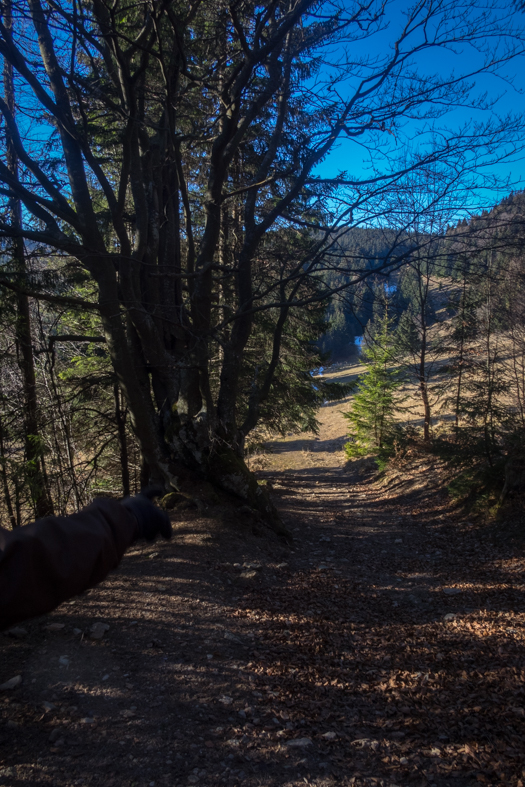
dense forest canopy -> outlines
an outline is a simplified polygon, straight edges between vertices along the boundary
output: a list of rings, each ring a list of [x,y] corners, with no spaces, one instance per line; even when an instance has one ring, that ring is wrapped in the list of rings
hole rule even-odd
[[[243,462],[246,438],[261,421],[276,429],[313,426],[317,404],[335,391],[314,391],[308,373],[319,357],[314,341],[325,331],[324,307],[330,295],[358,289],[375,272],[396,269],[409,258],[414,218],[434,215],[438,205],[469,207],[474,189],[484,183],[483,165],[511,154],[519,144],[522,119],[492,115],[467,127],[447,131],[443,118],[451,107],[491,108],[473,89],[473,71],[495,72],[519,51],[519,35],[506,4],[441,1],[394,7],[374,2],[287,0],[267,3],[151,2],[4,0],[0,25],[0,54],[3,58],[4,88],[0,103],[3,152],[0,158],[1,235],[4,244],[0,279],[9,326],[3,348],[11,376],[2,383],[6,399],[20,386],[24,427],[20,435],[31,499],[39,513],[52,508],[44,448],[60,455],[77,503],[83,498],[74,473],[76,409],[83,395],[101,425],[107,419],[126,467],[130,434],[140,456],[140,483],[157,482],[169,490],[205,478],[271,516],[269,504]],[[355,176],[351,164],[335,178],[321,178],[316,168],[342,139],[355,143],[357,156],[367,149],[370,162],[368,173]],[[367,256],[349,253],[344,234],[365,225],[390,226],[389,247]],[[470,47],[478,65],[468,73],[431,71],[417,60]],[[54,403],[67,382],[69,400],[60,402],[60,439],[44,425],[37,393],[39,372]],[[100,460],[104,452],[84,435],[81,452]],[[2,445],[5,494],[13,497]],[[413,195],[415,176],[418,196],[407,213],[406,194]],[[57,381],[55,362],[63,364]],[[378,36],[377,55],[370,43]],[[124,492],[131,483],[123,473]]]

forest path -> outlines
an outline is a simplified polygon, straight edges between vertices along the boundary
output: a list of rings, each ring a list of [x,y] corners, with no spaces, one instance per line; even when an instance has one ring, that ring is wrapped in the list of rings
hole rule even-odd
[[[443,487],[442,464],[431,456],[417,453],[394,462],[381,480],[371,460],[361,460],[345,465],[343,451],[345,427],[338,402],[322,408],[320,437],[292,438],[272,444],[271,468],[262,473],[282,491],[280,507],[299,540],[293,562],[295,594],[284,591],[279,605],[292,615],[293,605],[304,626],[296,635],[297,680],[302,675],[302,692],[295,687],[293,694],[297,705],[319,702],[312,738],[333,738],[332,749],[324,755],[327,770],[333,769],[333,784],[434,785],[519,785],[525,784],[523,733],[525,729],[525,654],[525,590],[523,544],[489,528],[476,527],[459,516]]]
[[[447,497],[431,486],[439,467],[430,458],[417,458],[390,472],[386,486],[342,469],[307,468],[274,478],[284,486],[281,507],[302,544],[294,557],[294,591],[282,589],[276,609],[287,609],[295,654],[280,671],[282,677],[295,661],[294,686],[288,689],[294,708],[309,708],[308,732],[316,743],[334,737],[330,747],[322,746],[320,755],[333,780],[306,782],[311,784],[402,785],[522,785],[525,774],[524,725],[524,561],[507,542],[494,543],[491,535],[455,518]]]
[[[523,550],[458,520],[437,484],[439,465],[429,457],[407,457],[379,484],[368,461],[344,467],[336,409],[324,408],[321,439],[302,437],[276,443],[261,477],[272,484],[274,500],[296,539],[292,548],[247,534],[245,524],[221,520],[220,511],[180,513],[172,542],[132,549],[116,573],[92,592],[58,608],[52,615],[24,624],[25,634],[2,637],[1,682],[20,673],[23,681],[16,689],[0,693],[0,784],[12,787],[183,787],[187,785],[247,787],[350,787],[522,785],[525,763],[524,565]],[[109,627],[100,640],[91,638],[91,627],[98,621]]]

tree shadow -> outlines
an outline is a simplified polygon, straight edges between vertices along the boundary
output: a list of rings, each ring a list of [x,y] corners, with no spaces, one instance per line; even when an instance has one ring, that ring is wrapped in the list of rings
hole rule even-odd
[[[50,771],[58,787],[77,783],[113,785],[143,784],[266,785],[434,784],[438,787],[518,783],[523,766],[523,606],[522,561],[504,550],[487,554],[480,531],[461,532],[427,489],[382,500],[370,485],[345,486],[341,469],[308,469],[285,474],[288,487],[277,503],[297,536],[293,553],[261,548],[254,557],[254,545],[231,530],[228,553],[213,541],[187,541],[198,527],[182,526],[171,543],[133,550],[109,581],[48,617],[29,623],[27,641],[4,639],[5,670],[15,666],[25,677],[22,685],[2,707],[3,717],[19,719],[19,728],[0,727],[4,767],[17,767],[0,784],[47,784]],[[101,641],[88,639],[91,624],[100,619],[111,625]],[[58,747],[48,740],[56,727],[65,739]],[[62,631],[52,634],[44,628],[51,621],[65,624]],[[55,704],[54,711],[42,711],[42,700]],[[61,669],[58,658],[68,655],[70,666]]]

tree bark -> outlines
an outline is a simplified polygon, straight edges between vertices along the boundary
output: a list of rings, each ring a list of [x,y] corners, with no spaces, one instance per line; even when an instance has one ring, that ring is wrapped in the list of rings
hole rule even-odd
[[[16,519],[13,507],[6,466],[4,431],[3,422],[0,415],[0,471],[2,478],[2,482],[4,493],[4,498],[12,529],[15,529],[19,524]]]
[[[126,412],[122,410],[120,400],[120,390],[116,382],[113,388],[115,407],[115,418],[116,418],[119,447],[123,495],[126,497],[130,495],[130,477],[129,470],[128,449],[126,431]]]
[[[459,415],[461,400],[463,378],[464,366],[465,339],[466,325],[466,307],[467,277],[464,273],[462,291],[460,306],[460,312],[461,328],[459,345],[458,368],[458,374],[455,401],[455,434],[456,444],[459,440]]]
[[[54,514],[53,506],[42,467],[42,454],[43,448],[39,426],[39,417],[33,351],[29,298],[20,290],[16,295],[16,321],[15,325],[19,364],[23,385],[24,430],[27,475],[35,517],[39,518]],[[26,275],[26,265],[24,243],[21,235],[12,240],[11,251],[14,269],[20,282],[24,283]],[[16,114],[15,95],[12,64],[4,58],[4,88],[7,106],[13,118]],[[6,139],[7,166],[14,179],[18,181],[18,158],[8,125],[6,126]],[[11,220],[14,228],[20,230],[22,225],[21,201],[14,196],[10,201]],[[4,2],[4,16],[6,28],[12,30],[11,1]]]

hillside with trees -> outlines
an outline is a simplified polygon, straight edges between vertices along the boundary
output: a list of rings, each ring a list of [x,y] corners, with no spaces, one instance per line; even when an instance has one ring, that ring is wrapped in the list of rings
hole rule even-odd
[[[385,456],[411,439],[420,439],[428,449],[445,454],[458,469],[454,489],[483,498],[488,506],[503,502],[510,491],[521,490],[524,480],[523,434],[525,346],[523,342],[525,319],[523,310],[525,263],[523,255],[524,195],[521,191],[508,197],[490,211],[450,228],[443,234],[427,235],[424,253],[422,244],[387,286],[377,280],[371,296],[371,316],[364,332],[366,373],[361,377],[360,390],[348,415],[352,425],[348,456],[365,455],[374,451]],[[403,408],[403,393],[395,393],[404,380],[404,390],[411,389],[415,405]],[[383,400],[384,408],[377,410],[376,402]]]
[[[492,114],[489,100],[473,88],[473,74],[499,74],[519,52],[520,30],[507,10],[495,2],[480,16],[474,4],[441,3],[407,9],[402,21],[377,4],[291,2],[260,6],[243,2],[221,7],[203,0],[189,6],[175,2],[137,5],[11,0],[3,4],[0,37],[4,89],[0,104],[4,153],[0,161],[3,317],[5,324],[2,436],[4,494],[10,522],[82,503],[103,487],[113,491],[153,483],[185,495],[226,494],[243,501],[279,527],[273,507],[244,462],[246,440],[258,425],[282,430],[313,426],[317,404],[338,392],[314,390],[307,375],[320,362],[315,342],[324,331],[325,307],[331,296],[332,317],[342,320],[339,299],[347,293],[361,321],[367,316],[366,292],[371,274],[398,269],[407,258],[411,223],[454,199],[461,215],[469,211],[477,190],[494,181],[490,166],[516,154],[521,142],[521,117]],[[441,73],[428,72],[424,58],[459,44],[471,53],[477,65]],[[327,175],[319,168],[341,144],[351,145],[367,165]],[[483,118],[469,129],[444,125],[453,101]],[[377,226],[391,232],[388,251],[379,236],[363,264],[360,233]],[[419,203],[408,206],[414,178],[419,179]],[[429,177],[439,180],[438,193],[421,187]],[[377,57],[368,47],[374,41],[382,42]]]

